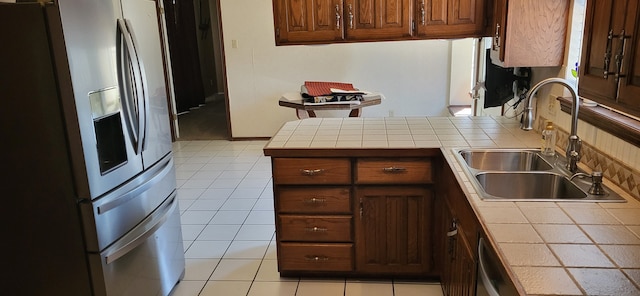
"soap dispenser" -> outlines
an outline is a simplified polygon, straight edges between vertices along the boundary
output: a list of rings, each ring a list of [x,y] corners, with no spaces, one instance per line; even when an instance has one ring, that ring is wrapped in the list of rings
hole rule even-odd
[[[541,154],[549,156],[555,156],[556,136],[556,131],[554,127],[553,122],[548,121],[545,128],[542,132],[542,139]]]

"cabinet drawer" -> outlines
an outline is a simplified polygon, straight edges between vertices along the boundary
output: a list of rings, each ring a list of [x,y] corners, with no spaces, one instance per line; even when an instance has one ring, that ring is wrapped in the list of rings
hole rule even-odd
[[[278,256],[279,267],[280,271],[353,271],[353,248],[352,244],[314,244],[292,243],[281,243],[279,247]]]
[[[279,184],[350,184],[351,180],[351,166],[349,158],[273,158],[273,173],[274,183]]]
[[[350,201],[351,191],[349,187],[306,187],[302,188],[282,187],[277,188],[277,209],[279,213],[305,213],[324,214],[328,213],[349,214],[351,213]]]
[[[430,159],[426,158],[368,158],[357,160],[356,169],[356,184],[420,184],[432,182],[432,168]]]
[[[280,226],[279,231],[279,241],[300,241],[323,242],[348,242],[352,241],[351,228],[352,216],[314,216],[292,215],[281,215],[277,218]]]

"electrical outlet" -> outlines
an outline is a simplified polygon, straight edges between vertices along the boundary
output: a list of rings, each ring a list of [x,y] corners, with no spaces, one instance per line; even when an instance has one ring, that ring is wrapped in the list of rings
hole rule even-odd
[[[393,110],[389,110],[388,112],[389,116],[388,114],[389,117],[394,117],[395,113],[395,111]]]

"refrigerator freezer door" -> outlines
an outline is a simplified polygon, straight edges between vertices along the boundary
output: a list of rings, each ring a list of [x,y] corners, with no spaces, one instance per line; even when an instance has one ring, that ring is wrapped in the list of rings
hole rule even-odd
[[[171,153],[153,167],[134,179],[124,184],[103,197],[93,202],[84,201],[80,205],[82,216],[85,226],[85,233],[87,249],[90,252],[99,252],[121,237],[157,208],[176,187],[175,168]]]
[[[146,78],[145,91],[145,107],[147,111],[142,155],[145,169],[151,166],[165,155],[172,149],[167,96],[159,30],[156,1],[150,0],[122,0],[122,7],[124,19],[133,40],[143,74]]]
[[[90,265],[93,273],[100,276],[94,277],[95,295],[100,296],[112,295],[125,296],[145,296],[168,295],[177,283],[184,275],[184,269],[185,263],[177,198],[174,193],[151,215],[125,236],[103,252],[90,255]]]

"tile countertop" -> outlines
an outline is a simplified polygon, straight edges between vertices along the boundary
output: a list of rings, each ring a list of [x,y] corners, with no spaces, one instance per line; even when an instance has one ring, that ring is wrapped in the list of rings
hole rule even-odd
[[[539,134],[521,130],[517,121],[502,117],[393,117],[389,118],[314,118],[287,122],[265,147],[270,149],[293,148],[440,148],[449,164],[453,166],[458,180],[491,241],[517,286],[528,295],[640,295],[640,205],[638,201],[606,180],[605,184],[627,199],[626,203],[526,202],[491,202],[480,199],[465,173],[453,156],[452,148],[538,148],[540,143]]]

